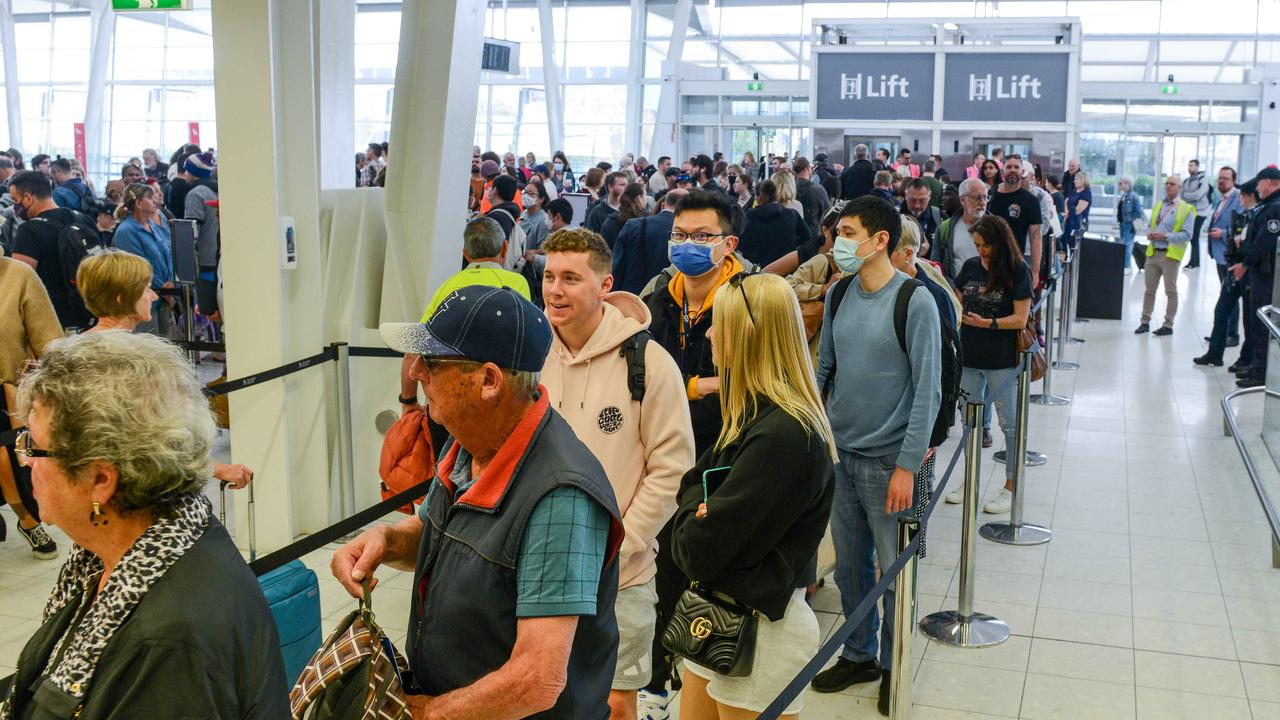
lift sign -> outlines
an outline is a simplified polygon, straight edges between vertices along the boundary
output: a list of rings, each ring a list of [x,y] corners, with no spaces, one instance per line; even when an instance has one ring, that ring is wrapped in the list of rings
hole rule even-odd
[[[1006,53],[983,52],[947,53],[945,57],[943,119],[949,121],[1020,123],[1029,122],[1066,123],[1072,64],[1068,52]]]
[[[935,57],[934,53],[897,53],[893,54],[831,51],[825,52],[815,49],[815,69],[812,94],[815,120],[843,122],[865,120],[931,120],[933,116],[933,94]]]
[[[908,90],[910,83],[908,79],[897,74],[873,76],[858,73],[851,76],[841,73],[841,100],[861,100],[864,96],[869,99],[876,98],[910,97]]]

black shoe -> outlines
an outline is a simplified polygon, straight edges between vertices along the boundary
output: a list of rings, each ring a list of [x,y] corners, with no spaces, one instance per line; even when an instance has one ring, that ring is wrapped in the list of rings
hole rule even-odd
[[[1211,337],[1209,336],[1204,336],[1203,339],[1206,342],[1211,342]]]
[[[40,523],[29,529],[23,527],[19,521],[18,528],[19,532],[27,541],[31,545],[33,554],[39,559],[53,559],[57,557],[58,553],[56,544]]]
[[[1236,384],[1238,388],[1250,388],[1264,386],[1265,384],[1265,379],[1255,376],[1247,376],[1238,380]]]
[[[990,448],[993,444],[993,440],[989,430],[984,428],[983,430],[982,445],[983,448]]]
[[[1193,359],[1193,363],[1197,365],[1205,365],[1219,367],[1224,364],[1222,358],[1212,358],[1207,354]]]
[[[1150,332],[1150,327],[1148,323],[1142,322],[1134,332],[1137,334],[1144,334]]]
[[[1158,336],[1167,336],[1173,334],[1173,329],[1168,326],[1163,326],[1155,331],[1154,331],[1153,335]]]
[[[1250,376],[1254,375],[1252,366],[1243,366],[1238,368],[1234,373],[1238,379],[1243,379]]]
[[[818,674],[811,683],[812,690],[821,693],[832,693],[841,691],[853,685],[870,682],[880,678],[882,670],[877,660],[873,659],[856,663],[840,656],[834,666]]]
[[[1226,342],[1226,348],[1235,347],[1239,346],[1240,342],[1240,338],[1238,336],[1228,335]]]
[[[1199,267],[1200,266],[1198,262],[1196,263],[1191,263],[1186,266],[1185,265],[1185,269],[1194,269]]]
[[[878,701],[878,709],[881,715],[888,717],[890,713],[890,671],[885,670],[881,679]]]

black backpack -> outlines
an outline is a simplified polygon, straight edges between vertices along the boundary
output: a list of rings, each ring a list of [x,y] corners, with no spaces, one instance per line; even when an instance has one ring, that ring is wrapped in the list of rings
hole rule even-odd
[[[957,331],[950,323],[940,322],[941,348],[941,401],[932,431],[929,446],[938,447],[945,441],[954,422],[961,392],[961,381],[963,366],[963,355]],[[917,287],[923,287],[924,283],[916,279],[908,279],[899,289],[895,300],[894,315],[895,331],[899,346],[907,354],[906,331],[910,298]],[[847,276],[836,283],[831,292],[829,317],[833,318],[855,276]],[[834,381],[836,367],[833,363],[823,390],[825,397]],[[833,354],[833,361],[837,356]]]
[[[95,255],[104,251],[106,246],[93,223],[80,213],[73,213],[74,219],[59,230],[56,244],[59,267],[66,285],[69,301],[75,310],[88,317],[89,313],[76,286],[76,274],[81,261],[90,255]],[[38,216],[30,221],[53,224],[51,220]]]
[[[639,402],[643,400],[646,388],[645,383],[646,374],[645,357],[646,347],[652,336],[648,330],[641,330],[622,343],[620,351],[620,355],[625,358],[627,365],[627,384],[633,401]]]

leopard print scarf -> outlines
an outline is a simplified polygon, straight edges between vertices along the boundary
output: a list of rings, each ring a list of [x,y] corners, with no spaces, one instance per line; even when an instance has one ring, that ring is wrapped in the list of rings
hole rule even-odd
[[[46,668],[46,679],[65,693],[82,701],[86,696],[103,650],[151,587],[193,546],[205,531],[212,513],[212,506],[203,492],[194,492],[179,498],[170,514],[155,521],[139,538],[123,557],[74,632],[67,632],[56,645],[50,658],[58,658],[65,645],[66,651],[55,666]],[[57,583],[44,611],[42,622],[46,622],[69,604],[84,600],[103,573],[103,564],[98,557],[74,544],[60,573]],[[7,702],[0,716],[12,718],[12,710]]]

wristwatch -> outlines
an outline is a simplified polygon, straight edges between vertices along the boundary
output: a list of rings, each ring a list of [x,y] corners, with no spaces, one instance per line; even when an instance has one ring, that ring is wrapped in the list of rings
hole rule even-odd
[[[998,321],[995,317],[991,319],[990,330],[998,330]]]
[[[418,399],[416,395],[407,398],[405,397],[398,397],[400,404],[405,405],[414,405],[418,403]]]

